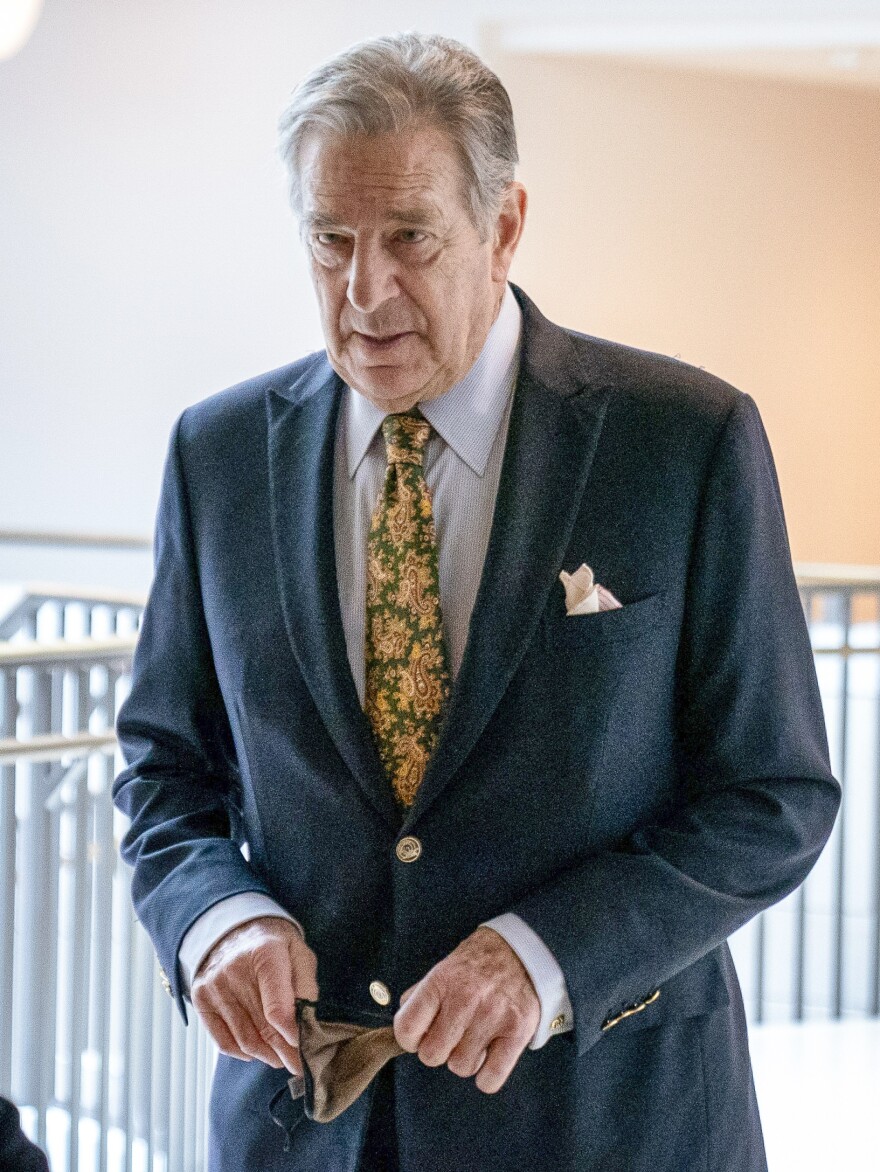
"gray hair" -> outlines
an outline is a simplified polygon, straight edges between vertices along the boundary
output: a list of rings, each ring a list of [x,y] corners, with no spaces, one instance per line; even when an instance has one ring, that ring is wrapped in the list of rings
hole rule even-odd
[[[412,126],[429,125],[444,131],[459,154],[465,186],[464,194],[475,226],[485,234],[497,214],[504,191],[513,180],[518,157],[512,110],[508,94],[497,76],[475,53],[459,42],[439,35],[408,32],[361,42],[318,67],[296,87],[279,121],[279,152],[289,172],[291,205],[298,217],[302,214],[299,155],[305,137],[312,132],[329,132],[343,136],[397,133]]]

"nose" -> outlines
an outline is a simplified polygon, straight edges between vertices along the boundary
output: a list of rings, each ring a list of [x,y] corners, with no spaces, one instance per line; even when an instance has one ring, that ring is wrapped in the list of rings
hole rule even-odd
[[[383,249],[380,242],[362,239],[356,242],[351,253],[347,294],[347,299],[354,308],[365,315],[371,313],[397,293],[394,259]]]

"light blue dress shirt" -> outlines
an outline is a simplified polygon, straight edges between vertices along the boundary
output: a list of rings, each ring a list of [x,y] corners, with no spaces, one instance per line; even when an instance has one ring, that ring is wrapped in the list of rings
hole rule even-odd
[[[480,355],[466,376],[441,396],[418,406],[432,427],[424,458],[425,479],[431,494],[437,539],[441,610],[453,680],[459,671],[487,550],[519,363],[521,312],[509,286]],[[334,539],[339,595],[348,659],[361,704],[364,697],[364,649],[367,539],[371,517],[382,489],[387,463],[381,424],[387,413],[348,387],[340,407],[335,450],[334,485]],[[512,946],[530,975],[541,1004],[541,1019],[529,1046],[539,1048],[553,1035],[572,1028],[573,1014],[561,968],[542,940],[519,916],[509,913],[486,922]],[[212,945],[230,929],[257,916],[274,915],[297,921],[263,894],[247,893],[221,901],[197,920],[184,937],[179,956],[187,986]]]

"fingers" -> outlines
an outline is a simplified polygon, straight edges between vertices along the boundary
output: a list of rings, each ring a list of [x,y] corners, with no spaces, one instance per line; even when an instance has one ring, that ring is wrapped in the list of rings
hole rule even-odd
[[[243,1060],[258,1059],[275,1068],[285,1067],[297,1076],[302,1074],[295,1010],[296,996],[317,999],[316,959],[296,929],[286,921],[273,917],[266,917],[235,928],[216,944],[200,968],[191,990],[192,1002],[209,1032],[223,1053]]]
[[[222,1053],[246,1061],[255,1058],[275,1068],[286,1066],[294,1073],[298,1073],[299,1057],[297,1049],[288,1043],[276,1029],[267,1022],[258,1001],[247,988],[220,982],[209,988],[193,988],[192,999],[194,1007]]]
[[[198,1015],[209,1034],[215,1042],[222,1053],[246,1061],[251,1057],[243,1051],[230,1031],[222,1017],[207,1008],[198,1009]]]
[[[453,1051],[473,1022],[475,1007],[471,999],[453,994],[441,998],[438,1012],[423,1035],[417,1050],[420,1060],[428,1066],[439,1066],[445,1064]]]
[[[488,1062],[490,1053],[495,1055],[495,1065],[490,1068],[492,1076],[484,1083],[477,1079],[478,1088],[485,1091],[491,1085],[492,1091],[500,1089],[534,1032],[527,1029],[513,1010],[501,1001],[496,1001],[491,1005],[478,1007],[464,1027],[456,1030],[435,1043],[432,1036],[442,1016],[442,1010],[419,1049],[419,1056],[424,1061],[423,1052],[434,1044],[443,1057],[437,1062],[426,1063],[433,1066],[445,1062],[451,1072],[463,1078],[471,1077],[484,1070],[484,1064]],[[502,1056],[512,1055],[509,1065],[498,1066]],[[495,1086],[495,1077],[500,1071],[502,1076]]]
[[[476,1086],[486,1093],[495,1093],[505,1083],[537,1027],[541,1008],[534,987],[516,954],[498,934],[488,929],[479,929],[400,998],[402,1005],[395,1017],[395,1034],[400,1045],[430,1067],[446,1064],[451,1072],[461,1077],[476,1077]]]
[[[481,1068],[486,1058],[485,1050],[473,1056],[464,1057],[458,1047],[449,1058],[447,1065],[451,1072],[462,1078],[474,1077]],[[479,1047],[473,1047],[474,1052]]]
[[[451,1072],[463,1078],[473,1077],[481,1068],[486,1058],[488,1049],[498,1034],[501,1023],[482,1015],[471,1022],[470,1029],[465,1031],[449,1056],[447,1064]]]
[[[262,1035],[268,1042],[267,1034],[271,1033],[274,1039],[269,1043],[274,1046],[276,1037],[287,1047],[299,1048],[298,1028],[295,1017],[295,1001],[298,996],[315,999],[317,995],[314,965],[309,963],[310,949],[304,957],[292,942],[287,948],[275,947],[254,953],[253,972],[257,984],[248,986],[248,993],[256,998],[248,1004]],[[260,1017],[266,1021],[265,1030],[259,1021]]]
[[[261,1019],[259,1014],[252,1016],[247,1007],[240,1004],[222,1004],[215,1010],[209,1010],[207,1016],[212,1019],[216,1029],[218,1021],[233,1039],[233,1047],[231,1051],[222,1046],[221,1051],[246,1061],[255,1058],[276,1069],[286,1065],[281,1053],[274,1048],[268,1038],[263,1036],[263,1031],[258,1023]],[[206,1028],[210,1022],[203,1016]]]
[[[534,1033],[535,1025],[502,998],[485,1001],[478,988],[467,986],[440,991],[438,980],[430,975],[408,1000],[395,1019],[395,1035],[403,1048],[413,1053],[427,1066],[438,1067],[445,1064],[453,1074],[465,1078],[477,1075],[476,1084],[481,1091],[492,1094],[503,1085]]]
[[[492,1094],[500,1090],[513,1070],[526,1045],[519,1038],[502,1036],[495,1039],[488,1048],[485,1059],[476,1076],[475,1084],[482,1092]]]
[[[407,1052],[416,1053],[440,1006],[440,991],[428,977],[409,990],[405,1004],[397,1012],[394,1019],[394,1033],[399,1045]]]

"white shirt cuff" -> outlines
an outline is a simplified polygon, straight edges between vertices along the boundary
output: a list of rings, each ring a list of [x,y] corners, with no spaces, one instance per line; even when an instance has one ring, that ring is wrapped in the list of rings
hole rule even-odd
[[[181,942],[178,957],[184,984],[183,992],[188,995],[194,977],[206,955],[221,938],[234,928],[259,917],[271,916],[289,920],[302,934],[302,927],[292,916],[268,896],[257,892],[247,892],[220,900],[193,922]]]
[[[506,913],[487,921],[483,925],[491,928],[501,935],[517,955],[531,978],[540,1003],[541,1014],[538,1026],[528,1046],[533,1050],[542,1047],[551,1037],[574,1029],[573,1013],[564,975],[556,959],[538,935],[516,913]]]

